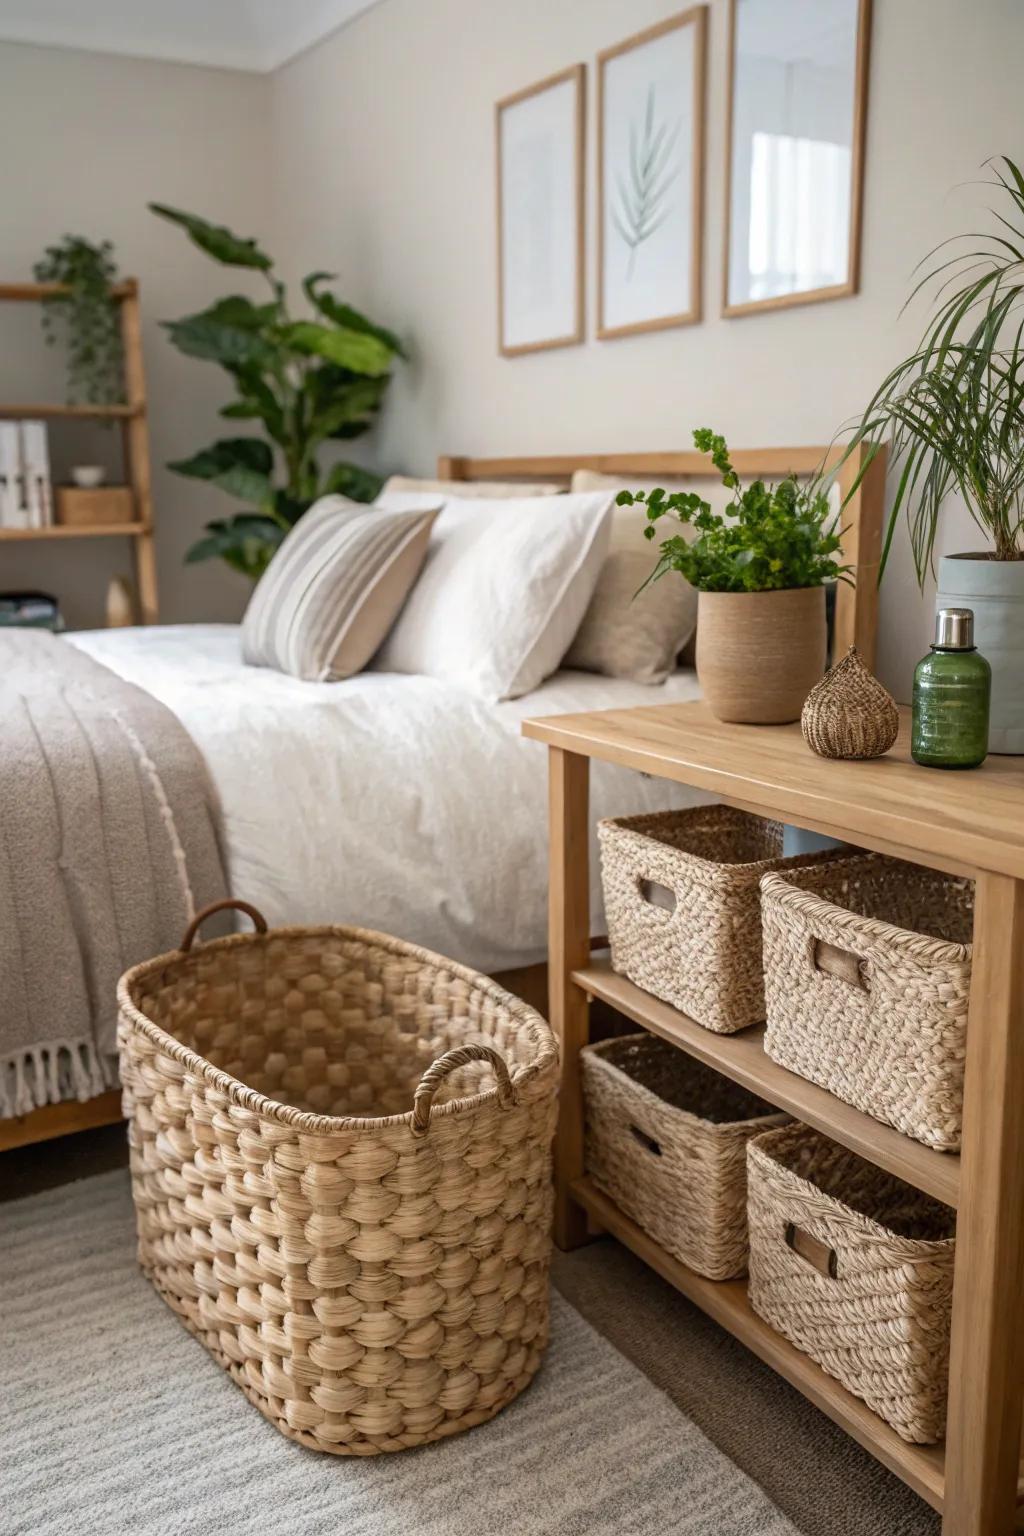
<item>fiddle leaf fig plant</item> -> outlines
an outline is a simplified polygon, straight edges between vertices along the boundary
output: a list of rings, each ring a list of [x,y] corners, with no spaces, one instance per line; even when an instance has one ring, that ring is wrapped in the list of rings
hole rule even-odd
[[[832,511],[826,482],[820,474],[803,483],[791,475],[771,486],[758,479],[744,489],[731,461],[725,438],[705,428],[694,430],[693,441],[699,451],[709,454],[724,486],[736,494],[724,514],[713,512],[710,504],[695,492],[619,492],[618,505],[646,504],[648,523],[643,532],[648,541],[657,538],[656,522],[669,514],[697,533],[695,538],[674,534],[660,544],[660,557],[645,586],[671,570],[679,571],[699,592],[758,592],[820,586],[836,580],[848,580],[849,567],[836,562],[841,543],[838,514]]]
[[[273,258],[253,240],[166,205],[150,204],[151,211],[181,227],[200,250],[222,264],[262,274],[270,291],[263,303],[239,294],[228,295],[200,312],[165,324],[172,343],[186,356],[218,364],[231,377],[236,396],[220,412],[227,421],[257,423],[261,434],[227,436],[168,467],[181,475],[206,481],[247,507],[227,518],[212,521],[185,557],[191,562],[217,557],[256,580],[288,531],[318,497],[335,491],[358,501],[373,501],[383,478],[346,460],[322,467],[320,457],[330,444],[354,439],[371,428],[384,400],[395,360],[407,355],[399,338],[335,296],[326,286],[334,275],[320,271],[308,275],[301,285],[312,315],[293,315],[285,284],[277,275]]]
[[[32,270],[37,283],[60,285],[66,291],[50,294],[42,300],[42,324],[46,344],[54,347],[63,335],[67,346],[68,403],[103,406],[121,403],[124,397],[123,354],[119,311],[111,290],[118,276],[110,240],[97,245],[80,236],[65,235],[58,243],[47,248]]]

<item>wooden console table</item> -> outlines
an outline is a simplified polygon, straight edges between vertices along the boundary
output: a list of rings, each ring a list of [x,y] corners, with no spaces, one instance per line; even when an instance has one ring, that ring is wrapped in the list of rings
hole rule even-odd
[[[529,719],[523,733],[548,745],[550,765],[550,1018],[563,1043],[563,1084],[556,1154],[558,1243],[567,1248],[586,1240],[588,1220],[609,1231],[793,1384],[943,1514],[943,1536],[1005,1536],[1016,1528],[1024,1382],[1024,764],[1020,758],[991,757],[981,769],[964,773],[919,769],[909,758],[907,719],[892,754],[868,763],[822,761],[805,747],[798,726],[746,727],[717,722],[700,702]],[[903,1136],[775,1064],[764,1054],[758,1029],[730,1036],[712,1034],[591,957],[589,897],[589,762],[592,757],[712,792],[730,805],[975,880],[974,964],[968,1030],[962,1155],[942,1154]],[[583,1116],[578,1056],[588,1039],[588,1005],[594,997],[870,1160],[958,1210],[947,1440],[944,1446],[910,1446],[861,1402],[759,1319],[748,1303],[745,1281],[710,1283],[664,1251],[585,1178]]]

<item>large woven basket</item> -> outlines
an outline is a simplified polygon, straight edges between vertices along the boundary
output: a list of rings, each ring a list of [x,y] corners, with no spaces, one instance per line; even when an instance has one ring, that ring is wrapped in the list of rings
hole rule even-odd
[[[928,1443],[942,1438],[945,1427],[956,1213],[800,1124],[755,1137],[747,1146],[750,1247],[749,1301],[756,1312],[911,1442]]]
[[[761,883],[767,1016],[766,1049],[772,1059],[860,1109],[937,1149],[956,1150],[961,1142],[964,1058],[971,969],[973,886],[968,881],[878,855],[861,855],[818,868],[771,875]]]
[[[700,1274],[717,1281],[739,1276],[747,1269],[746,1144],[750,1137],[787,1120],[763,1101],[657,1037],[643,1033],[588,1046],[580,1053],[585,1111],[585,1166],[592,1180],[664,1248]]]
[[[605,907],[613,968],[648,992],[673,1005],[710,1030],[729,1034],[764,1019],[759,881],[768,871],[817,864],[835,857],[833,852],[782,857],[783,826],[722,805],[711,805],[598,822]]]
[[[488,1420],[527,1385],[539,1366],[547,1337],[552,1192],[550,1151],[555,1115],[558,1050],[541,1016],[487,979],[405,942],[352,927],[286,928],[271,932],[248,908],[260,931],[192,946],[194,923],[178,951],[135,967],[120,982],[120,1048],[141,1265],[163,1296],[254,1403],[283,1433],[312,1448],[339,1454],[370,1454],[423,1444]]]

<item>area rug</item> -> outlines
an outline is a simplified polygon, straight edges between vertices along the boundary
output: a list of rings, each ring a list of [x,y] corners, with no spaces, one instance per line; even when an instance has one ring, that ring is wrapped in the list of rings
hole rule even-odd
[[[128,1175],[119,1170],[0,1206],[1,1527],[8,1536],[321,1536],[637,1536],[792,1536],[795,1528],[738,1468],[557,1294],[553,1298],[553,1340],[545,1366],[529,1390],[488,1426],[421,1450],[367,1459],[338,1459],[310,1452],[280,1436],[179,1323],[136,1268]]]

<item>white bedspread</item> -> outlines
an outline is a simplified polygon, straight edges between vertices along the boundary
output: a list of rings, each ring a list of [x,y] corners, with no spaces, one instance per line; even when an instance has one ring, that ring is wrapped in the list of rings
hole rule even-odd
[[[241,663],[238,627],[197,625],[81,632],[69,637],[75,644],[163,702],[179,717],[205,758],[221,803],[229,880],[234,894],[260,906],[270,923],[353,922],[404,937],[490,973],[542,960],[546,950],[547,835],[546,748],[519,735],[520,721],[534,715],[685,700],[699,696],[695,675],[684,670],[653,689],[584,673],[561,672],[529,696],[494,706],[430,678],[370,672],[339,683],[309,683]],[[592,810],[595,818],[698,802],[702,795],[608,765],[593,765]],[[596,838],[592,854],[593,933],[603,931]]]

